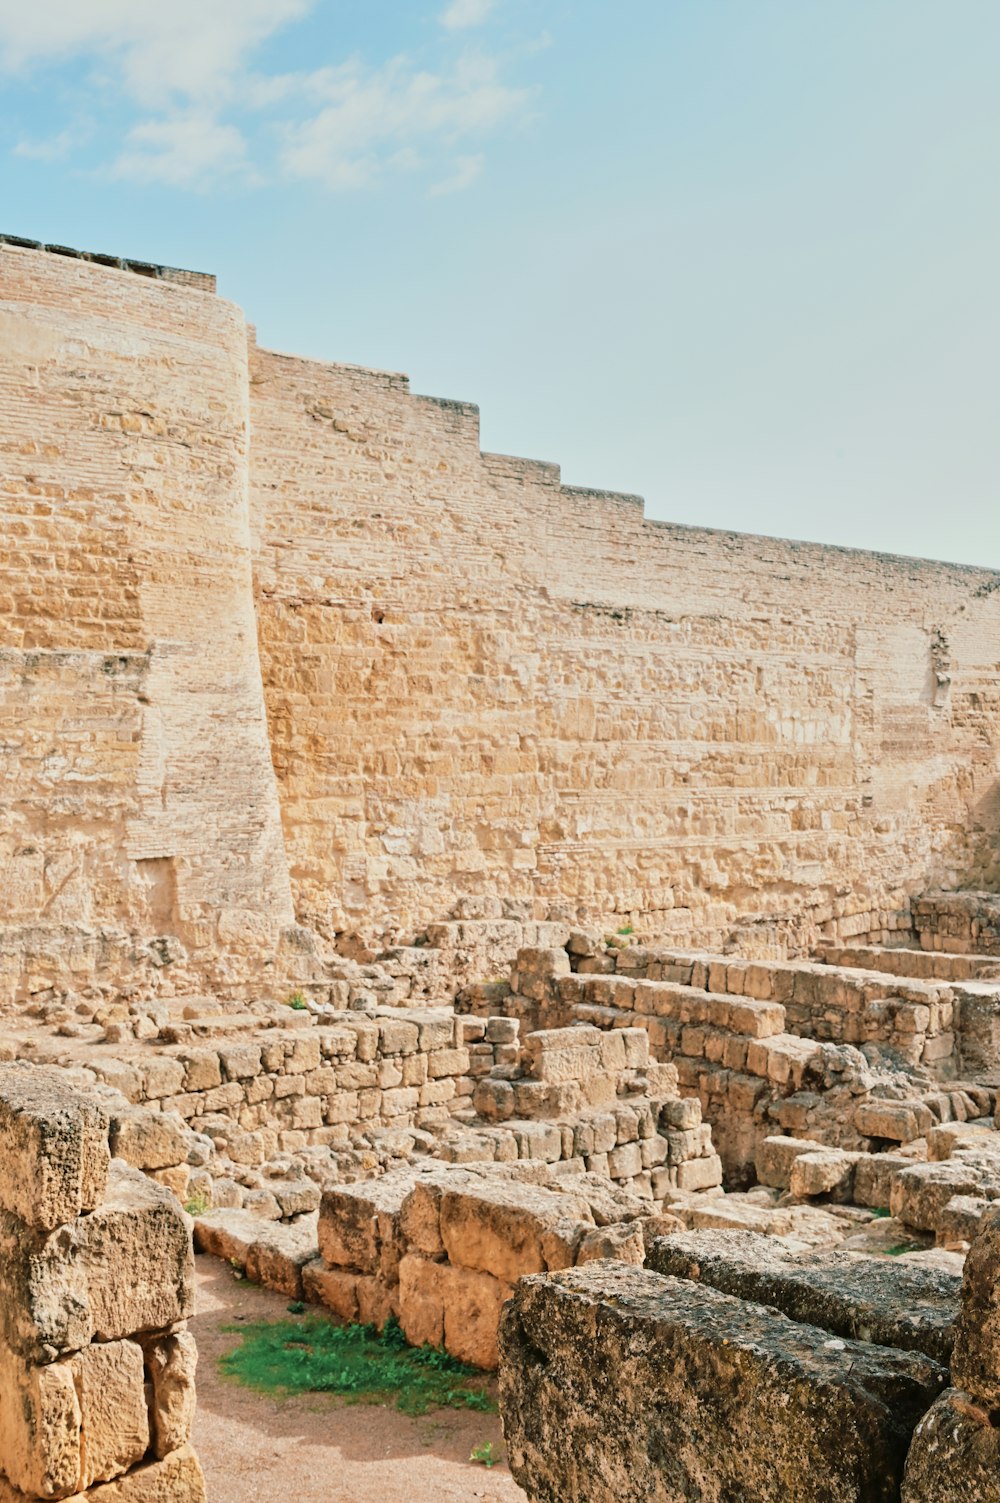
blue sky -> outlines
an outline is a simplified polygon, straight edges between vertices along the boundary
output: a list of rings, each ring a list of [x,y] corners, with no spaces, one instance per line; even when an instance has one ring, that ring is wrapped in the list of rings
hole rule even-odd
[[[641,492],[652,517],[1000,566],[1000,90],[1000,6],[993,0],[358,0],[0,0],[0,230],[214,271],[270,347],[409,372],[415,389],[480,403],[484,447],[559,461],[568,482]]]

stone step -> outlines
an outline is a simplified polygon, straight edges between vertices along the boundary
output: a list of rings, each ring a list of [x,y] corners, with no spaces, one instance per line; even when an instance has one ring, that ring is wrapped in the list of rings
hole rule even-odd
[[[971,954],[955,954],[906,948],[867,946],[847,946],[828,944],[818,953],[817,959],[823,964],[843,968],[882,972],[899,977],[947,982],[987,981],[995,977],[1000,986],[1000,958]]]

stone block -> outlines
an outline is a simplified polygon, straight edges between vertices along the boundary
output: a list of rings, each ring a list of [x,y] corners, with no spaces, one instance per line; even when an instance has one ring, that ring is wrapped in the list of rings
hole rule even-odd
[[[652,1243],[645,1265],[663,1275],[698,1281],[735,1297],[770,1306],[793,1319],[849,1339],[923,1353],[945,1367],[949,1364],[960,1305],[961,1279],[956,1274],[895,1259],[863,1257],[837,1249],[812,1253],[794,1253],[773,1237],[750,1230],[678,1231]]]
[[[357,1286],[359,1276],[347,1269],[326,1267],[320,1257],[304,1264],[302,1270],[303,1298],[312,1303],[322,1304],[347,1323],[358,1322],[358,1303]]]
[[[162,1329],[188,1318],[194,1309],[194,1263],[188,1223],[173,1194],[117,1160],[112,1163],[107,1192],[100,1207],[75,1222],[70,1230],[84,1271],[94,1339],[108,1341],[146,1331]]]
[[[407,1255],[400,1263],[399,1320],[410,1345],[444,1348],[453,1356],[476,1367],[491,1370],[497,1366],[497,1332],[502,1304],[508,1290],[494,1277],[481,1271],[474,1271]]]
[[[954,1384],[991,1409],[1000,1407],[1000,1207],[988,1211],[982,1218],[979,1231],[971,1245],[965,1261],[961,1311],[957,1325],[952,1362],[952,1377]]]
[[[919,1230],[937,1232],[945,1205],[956,1195],[974,1195],[982,1193],[986,1182],[990,1182],[1000,1192],[1000,1183],[994,1175],[988,1177],[959,1158],[939,1163],[922,1163],[914,1164],[895,1175],[892,1182],[889,1205],[892,1216]]]
[[[592,1215],[585,1199],[574,1194],[559,1194],[537,1186],[497,1180],[478,1188],[443,1189],[440,1201],[440,1230],[442,1243],[453,1265],[490,1273],[502,1283],[512,1284],[525,1273],[542,1271],[546,1267],[542,1243],[543,1233],[565,1219],[589,1221]]]
[[[792,1167],[796,1158],[803,1154],[824,1151],[824,1145],[815,1140],[773,1136],[765,1139],[759,1146],[756,1159],[756,1171],[758,1182],[771,1188],[789,1189]]]
[[[947,1380],[946,1371],[926,1357],[835,1338],[757,1304],[745,1303],[710,1289],[609,1261],[522,1281],[505,1307],[500,1330],[500,1392],[511,1473],[536,1503],[675,1503],[679,1499],[750,1500],[766,1503],[867,1503],[896,1496],[912,1431]]]
[[[70,1359],[80,1405],[82,1449],[82,1468],[79,1486],[84,1489],[119,1476],[144,1457],[150,1445],[150,1422],[144,1386],[145,1374],[142,1348],[133,1340],[120,1340],[92,1344]]]
[[[853,1179],[856,1155],[837,1149],[822,1149],[797,1156],[792,1163],[789,1184],[790,1193],[797,1198],[808,1198],[821,1195],[830,1195],[837,1199],[848,1201],[852,1198]]]
[[[161,1459],[189,1443],[196,1401],[195,1379],[197,1363],[197,1349],[194,1337],[186,1330],[150,1340],[145,1343],[146,1367],[151,1387],[150,1426],[154,1457]]]
[[[61,1498],[77,1491],[81,1485],[82,1463],[81,1436],[81,1407],[74,1377],[73,1359],[40,1367],[28,1364],[5,1348],[0,1351],[0,1469],[13,1487],[38,1498]]]
[[[916,1428],[906,1460],[900,1503],[986,1503],[1000,1503],[1000,1432],[987,1408],[959,1390],[950,1387],[940,1395]]]
[[[109,1169],[108,1120],[102,1108],[62,1083],[55,1072],[41,1067],[0,1065],[0,1205],[32,1227],[49,1232],[98,1205],[105,1190]]]
[[[116,1110],[111,1113],[109,1139],[112,1155],[136,1168],[144,1170],[158,1170],[185,1164],[188,1154],[189,1132],[183,1120],[174,1114],[136,1107],[123,1110]]]
[[[406,1168],[389,1172],[380,1178],[351,1185],[334,1186],[324,1192],[321,1201],[318,1228],[319,1251],[327,1266],[351,1268],[359,1272],[372,1273],[378,1271],[381,1251],[379,1215],[398,1216],[405,1201],[414,1187],[414,1172]]]
[[[317,1255],[316,1215],[306,1215],[291,1223],[266,1223],[249,1248],[246,1261],[246,1271],[249,1278],[294,1300],[302,1298],[302,1268]]]

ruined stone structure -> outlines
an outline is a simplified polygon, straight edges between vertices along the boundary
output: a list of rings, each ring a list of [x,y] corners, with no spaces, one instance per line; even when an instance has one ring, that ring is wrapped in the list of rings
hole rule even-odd
[[[189,1226],[173,1194],[109,1153],[110,1118],[95,1094],[69,1087],[56,1072],[28,1066],[0,1066],[0,1261],[3,1295],[0,1305],[0,1497],[7,1503],[54,1499],[80,1503],[205,1503],[201,1470],[190,1444],[196,1353],[184,1323],[193,1310],[193,1256]]]
[[[411,394],[406,378],[259,351],[241,311],[214,295],[212,279],[79,258],[9,242],[0,245],[0,792],[2,798],[0,992],[10,998],[56,983],[146,977],[235,988],[294,973],[305,933],[410,941],[430,922],[459,916],[635,922],[681,942],[719,946],[742,924],[806,944],[818,933],[865,937],[930,887],[988,887],[998,875],[1000,576],[980,570],[648,523],[638,499],[562,487],[555,466],[480,453],[476,408]]]
[[[0,1314],[0,1502],[85,1496],[94,1503],[200,1503],[203,1481],[188,1441],[193,1395],[190,1241],[288,1297],[434,1345],[500,1376],[513,1466],[536,1503],[643,1499],[807,1503],[998,1503],[1000,1071],[1000,573],[649,523],[638,499],[562,487],[555,467],[481,453],[476,408],[414,395],[403,377],[270,353],[207,276],[0,238],[0,1252],[9,1291]],[[565,1437],[584,1437],[593,1463],[577,1471]]]

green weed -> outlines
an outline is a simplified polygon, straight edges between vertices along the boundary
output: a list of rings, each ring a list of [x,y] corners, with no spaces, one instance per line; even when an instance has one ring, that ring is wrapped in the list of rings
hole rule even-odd
[[[352,1402],[393,1404],[404,1413],[418,1415],[439,1407],[465,1408],[484,1412],[496,1412],[485,1375],[436,1349],[408,1347],[397,1322],[391,1320],[380,1335],[373,1326],[337,1326],[320,1316],[227,1327],[242,1337],[240,1345],[219,1360],[223,1373],[260,1392],[291,1394],[326,1391]]]
[[[487,1441],[474,1447],[470,1455],[470,1461],[480,1463],[491,1469],[498,1461],[494,1454],[492,1441]]]
[[[307,1010],[307,1002],[301,990],[295,990],[287,1000],[287,1006],[294,1010]]]

